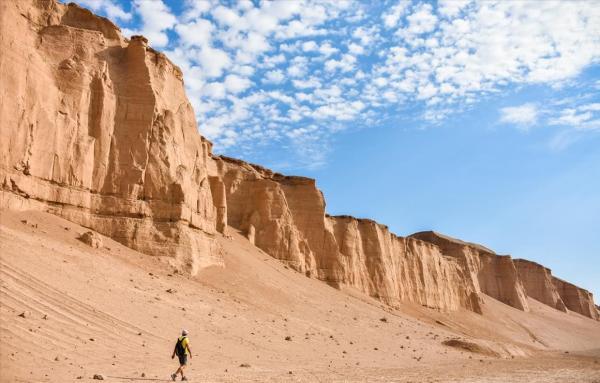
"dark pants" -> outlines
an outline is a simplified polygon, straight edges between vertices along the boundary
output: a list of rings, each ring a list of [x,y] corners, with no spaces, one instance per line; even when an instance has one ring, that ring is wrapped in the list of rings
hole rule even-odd
[[[184,355],[178,355],[179,362],[181,366],[187,365],[187,354],[182,354]]]

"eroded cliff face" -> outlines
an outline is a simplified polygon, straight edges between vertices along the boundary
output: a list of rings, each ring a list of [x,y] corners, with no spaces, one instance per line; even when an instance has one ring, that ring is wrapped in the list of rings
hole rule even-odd
[[[553,277],[550,269],[531,261],[520,259],[516,259],[514,262],[520,278],[523,282],[526,294],[531,297],[547,305],[555,308],[566,313],[567,309],[556,287],[553,282]]]
[[[600,320],[600,313],[594,303],[593,294],[588,291],[556,277],[552,277],[552,281],[565,305],[568,309],[593,319]]]
[[[491,251],[479,245],[468,243],[430,231],[412,234],[411,238],[417,238],[437,245],[444,254],[456,258],[466,271],[468,278],[472,281],[476,291],[481,292],[522,311],[529,311],[527,296],[511,256],[500,256]]]
[[[217,210],[214,205],[206,165],[210,158],[211,144],[198,134],[194,113],[185,95],[181,71],[162,54],[150,49],[142,36],[126,41],[111,22],[75,5],[63,5],[53,1],[2,1],[0,55],[2,92],[0,134],[2,155],[0,159],[1,206],[14,209],[45,209],[96,230],[144,253],[171,257],[175,265],[194,273],[202,266],[221,263],[212,238],[216,229]]]
[[[549,270],[530,262],[496,254],[483,246],[465,242],[433,232],[416,233],[408,237],[399,237],[389,231],[387,227],[367,219],[358,219],[348,216],[330,216],[326,214],[324,198],[312,179],[280,175],[260,166],[227,157],[214,157],[214,165],[209,168],[224,185],[228,224],[246,234],[249,240],[264,251],[310,277],[318,278],[336,287],[352,287],[391,305],[412,302],[440,310],[455,310],[463,308],[480,313],[485,311],[480,294],[485,294],[519,310],[529,311],[528,295],[558,310],[565,311],[562,295],[570,295],[571,310],[595,319],[598,315],[591,305],[590,295],[565,285],[563,294],[556,288]]]
[[[482,312],[481,303],[475,287],[466,275],[465,271],[455,259],[445,256],[438,247],[414,238],[397,236],[389,231],[387,227],[371,220],[361,219],[346,216],[326,217],[331,222],[337,246],[339,265],[333,276],[340,283],[352,286],[384,301],[389,304],[396,305],[402,302],[414,302],[432,308],[447,310],[456,310],[461,307],[480,313]]]
[[[397,305],[403,302],[413,302],[441,310],[456,310],[461,307],[481,313],[480,300],[475,287],[457,260],[443,255],[439,247],[417,239],[399,237],[390,232],[387,227],[373,221],[345,216],[334,217],[326,215],[323,195],[316,187],[314,180],[300,177],[289,177],[274,173],[261,167],[226,157],[217,157],[213,171],[217,172],[225,185],[227,204],[227,218],[230,225],[244,232],[255,245],[308,276],[318,278],[336,287],[353,287],[390,305]]]
[[[229,226],[242,231],[253,244],[305,275],[322,280],[337,288],[354,288],[393,306],[409,301],[440,310],[466,309],[483,313],[482,293],[527,312],[527,295],[562,311],[566,308],[597,320],[599,316],[591,293],[555,278],[541,266],[497,255],[489,249],[431,232],[418,233],[408,237],[399,237],[372,220],[326,215],[325,202],[313,179],[286,176],[231,158],[211,155],[211,144],[198,134],[194,113],[184,91],[181,71],[162,54],[149,48],[144,37],[123,38],[115,24],[75,5],[63,5],[51,0],[0,1],[0,85],[0,209],[42,209],[91,228],[143,253],[165,257],[177,268],[193,274],[203,267],[223,264],[213,236],[226,234]]]

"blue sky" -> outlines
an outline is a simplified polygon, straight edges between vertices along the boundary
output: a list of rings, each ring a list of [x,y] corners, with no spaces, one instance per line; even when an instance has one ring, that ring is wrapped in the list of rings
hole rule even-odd
[[[349,214],[377,219],[401,235],[430,229],[486,245],[498,252],[533,260],[552,268],[556,275],[585,287],[600,297],[600,8],[589,2],[518,1],[484,2],[459,1],[327,2],[316,1],[244,2],[145,0],[80,0],[75,1],[116,22],[126,35],[143,34],[155,48],[165,52],[184,72],[186,90],[196,112],[200,131],[215,143],[215,152],[237,157],[287,173],[314,177],[325,194],[330,214]]]

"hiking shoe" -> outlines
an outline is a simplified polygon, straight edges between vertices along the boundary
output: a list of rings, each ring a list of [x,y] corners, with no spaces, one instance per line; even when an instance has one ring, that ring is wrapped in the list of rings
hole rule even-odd
[[[171,377],[172,381],[176,381],[177,374],[176,376],[175,372],[174,374],[171,374]]]
[[[185,377],[182,377],[181,381],[187,381],[188,380],[187,377],[183,376]]]

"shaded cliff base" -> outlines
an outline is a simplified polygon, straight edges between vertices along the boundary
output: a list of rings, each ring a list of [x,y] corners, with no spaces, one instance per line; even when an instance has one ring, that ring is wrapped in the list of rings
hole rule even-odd
[[[228,382],[251,381],[256,382],[377,381],[414,382],[596,382],[600,377],[600,324],[573,312],[563,313],[528,297],[529,312],[523,312],[483,295],[488,312],[479,315],[463,309],[446,313],[410,304],[394,310],[352,288],[342,286],[342,292],[292,270],[255,247],[230,227],[231,238],[218,235],[214,238],[223,249],[224,267],[205,267],[195,278],[176,273],[167,260],[142,254],[101,235],[102,247],[92,248],[76,238],[90,230],[47,213],[1,211],[0,224],[0,381],[25,382],[83,381],[90,381],[93,374],[103,374],[108,381],[131,381],[135,378],[165,379],[175,366],[169,357],[178,331],[183,327],[189,329],[194,353],[189,372],[192,381]]]

